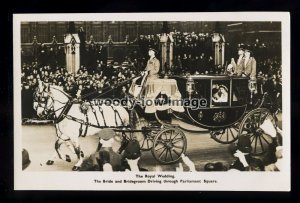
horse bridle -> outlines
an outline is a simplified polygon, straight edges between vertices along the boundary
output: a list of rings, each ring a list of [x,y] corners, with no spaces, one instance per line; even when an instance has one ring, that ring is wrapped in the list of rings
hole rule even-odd
[[[48,93],[45,97],[46,92],[45,91],[46,87],[42,90],[44,91],[39,92],[39,87],[34,93],[34,101],[38,103],[35,110],[37,111],[38,107],[44,108],[43,109],[43,116],[47,116],[51,110],[54,115],[56,114],[54,113],[62,109],[67,107],[68,105],[63,106],[55,110],[53,109],[54,101],[56,101],[62,104],[67,104],[72,103],[70,100],[71,97],[62,91],[58,89],[53,87],[53,88],[62,93],[66,96],[67,96],[68,100],[67,102],[62,102],[58,100],[56,100],[51,96]],[[50,100],[51,98],[51,104],[47,106],[49,98]],[[60,118],[62,116],[60,115],[56,118]],[[61,114],[64,112],[63,110]]]
[[[38,91],[38,87],[34,93],[33,97],[33,101],[37,103],[37,104],[34,109],[35,109],[36,112],[40,106],[40,108],[43,108],[43,116],[47,116],[49,111],[52,109],[53,105],[53,100],[52,102],[50,106],[51,107],[47,107],[50,105],[47,105],[48,101],[48,100],[50,96],[43,91],[41,92]]]

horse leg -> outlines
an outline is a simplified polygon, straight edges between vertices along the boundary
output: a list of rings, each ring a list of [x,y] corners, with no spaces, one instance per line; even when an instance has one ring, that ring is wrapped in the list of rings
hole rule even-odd
[[[75,141],[74,139],[74,149],[78,159],[78,161],[72,169],[74,171],[78,171],[80,168],[82,164],[84,156],[84,153],[81,151],[78,139],[77,137]]]
[[[74,145],[73,144],[70,140],[65,140],[67,141],[64,141],[65,146],[69,149],[71,153],[76,154]],[[66,153],[65,158],[64,160],[68,162],[71,162],[71,159],[69,155],[67,154]]]
[[[60,158],[61,160],[61,155],[59,149],[61,144],[59,139],[57,137],[57,139],[54,146],[55,147],[55,151],[51,157],[46,163],[48,165],[53,165],[55,159]]]
[[[59,150],[60,146],[63,143],[59,143],[62,141],[59,139],[62,135],[62,134],[59,129],[59,125],[57,124],[55,124],[56,134],[57,135],[55,145],[54,144],[55,151],[51,157],[51,159],[50,157],[46,163],[48,165],[53,165],[55,159],[59,158],[62,159],[61,156],[61,154]]]
[[[56,129],[57,137],[64,143],[59,144],[62,145],[60,144],[65,144],[72,153],[75,154],[75,151],[73,146],[71,142],[69,137],[67,136],[63,136],[65,135],[61,132],[59,124],[56,124]],[[68,162],[71,162],[71,159],[69,155],[67,154],[66,153],[64,160]],[[59,152],[57,153],[61,154]],[[59,150],[60,146],[58,149]],[[61,156],[60,157],[62,160]]]

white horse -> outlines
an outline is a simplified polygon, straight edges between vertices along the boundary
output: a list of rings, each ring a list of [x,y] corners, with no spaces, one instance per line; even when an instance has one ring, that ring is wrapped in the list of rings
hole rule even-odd
[[[108,106],[104,104],[100,105],[96,105],[91,102],[86,105],[85,104],[86,112],[82,112],[81,108],[81,104],[74,103],[71,98],[61,87],[47,84],[40,81],[36,94],[47,98],[43,104],[34,103],[34,109],[36,109],[38,116],[45,115],[49,110],[54,111],[55,117],[55,125],[57,136],[55,144],[55,152],[51,158],[47,161],[47,165],[52,165],[57,157],[69,162],[71,161],[69,155],[62,157],[59,148],[63,143],[70,148],[71,151],[77,155],[78,161],[73,168],[73,170],[79,170],[84,157],[83,153],[80,148],[79,136],[87,136],[96,134],[103,128],[112,128],[125,127],[129,125],[129,114],[123,106],[119,105],[114,105]]]

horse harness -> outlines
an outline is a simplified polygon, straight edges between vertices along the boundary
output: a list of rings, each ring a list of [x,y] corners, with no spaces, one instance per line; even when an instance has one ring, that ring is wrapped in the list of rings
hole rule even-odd
[[[109,106],[113,109],[114,113],[115,122],[115,126],[111,126],[107,125],[104,115],[103,110],[101,106],[98,106],[100,112],[103,119],[104,125],[105,126],[100,126],[100,124],[98,118],[96,114],[96,111],[94,106],[91,102],[87,102],[93,113],[97,122],[97,125],[93,124],[89,122],[88,113],[88,111],[82,112],[84,114],[85,118],[85,120],[76,118],[76,117],[69,115],[68,114],[68,113],[71,108],[73,104],[73,102],[69,100],[64,107],[58,109],[55,111],[62,109],[61,113],[56,117],[55,115],[55,118],[54,123],[57,124],[63,120],[65,118],[76,122],[81,124],[79,130],[79,136],[85,137],[89,126],[102,129],[105,128],[123,128],[124,126],[124,124],[118,111],[112,106]],[[120,126],[119,127],[117,121],[118,117],[122,125]],[[82,135],[83,129],[83,125],[85,125],[86,126],[83,134]]]
[[[65,105],[60,108],[56,110],[54,110],[54,124],[57,124],[61,122],[65,118],[76,122],[81,124],[80,127],[79,132],[79,136],[85,137],[89,126],[102,129],[105,128],[123,128],[124,124],[118,111],[112,106],[109,106],[113,109],[115,116],[114,114],[115,122],[115,126],[111,126],[107,125],[104,115],[103,110],[101,106],[98,106],[100,112],[103,119],[104,125],[105,126],[100,126],[100,124],[98,118],[96,114],[95,106],[90,102],[86,102],[82,104],[81,103],[81,107],[84,104],[88,104],[88,107],[90,107],[94,115],[97,122],[97,125],[93,124],[89,122],[88,113],[88,109],[85,111],[80,110],[85,116],[85,120],[76,118],[76,117],[69,115],[68,114],[69,111],[74,103],[72,100],[72,97],[58,89],[54,88],[62,93],[66,96],[67,96],[68,100],[66,103],[61,102],[57,100],[53,100],[55,99],[48,95],[47,96],[47,100],[49,97],[54,101],[56,101],[60,103]],[[122,125],[118,126],[117,120],[117,116],[120,120]],[[62,109],[61,113],[57,116],[56,116],[55,112],[56,112]],[[83,129],[83,125],[85,125],[86,126],[84,134],[82,134]],[[57,134],[58,138],[63,140],[64,141],[69,141],[67,140],[69,139],[65,140],[62,138]],[[44,110],[46,109],[48,111],[47,105],[45,105]],[[41,95],[42,99],[44,100],[45,96]],[[61,132],[59,128],[57,129]],[[47,103],[46,101],[45,104]]]

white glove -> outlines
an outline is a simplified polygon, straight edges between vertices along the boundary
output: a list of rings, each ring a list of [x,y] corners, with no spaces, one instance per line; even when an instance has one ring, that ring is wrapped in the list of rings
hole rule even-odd
[[[182,163],[179,163],[179,167],[176,167],[176,171],[179,172],[183,172],[183,168]]]
[[[243,165],[244,167],[248,167],[249,166],[245,158],[245,154],[242,152],[238,150],[237,150],[235,154],[233,155],[238,158]]]
[[[129,166],[130,166],[131,171],[139,171],[138,162],[140,158],[141,157],[136,158],[138,159],[132,160],[126,158],[127,161]]]
[[[195,166],[195,165],[188,157],[183,154],[182,153],[181,157],[184,163],[189,167],[189,171],[193,172],[196,171]]]

